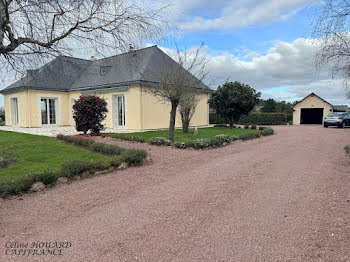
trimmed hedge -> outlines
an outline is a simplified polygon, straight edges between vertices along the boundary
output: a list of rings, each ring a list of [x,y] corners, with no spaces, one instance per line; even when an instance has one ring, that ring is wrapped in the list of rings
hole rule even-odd
[[[350,157],[350,144],[349,144],[345,146],[344,149],[346,155]]]
[[[99,134],[103,137],[111,137],[117,139],[125,140],[130,141],[144,143],[145,141],[146,140],[142,137],[138,136],[132,136],[127,134],[121,133],[114,133],[112,134]]]
[[[149,140],[149,144],[154,145],[165,145],[169,146],[171,145],[171,141],[163,137],[154,137]]]
[[[248,115],[243,115],[238,122],[240,124],[245,124],[264,125],[285,125],[287,122],[287,115],[283,113],[252,113]]]
[[[227,124],[227,120],[219,114],[214,113],[210,113],[209,116],[209,124]]]

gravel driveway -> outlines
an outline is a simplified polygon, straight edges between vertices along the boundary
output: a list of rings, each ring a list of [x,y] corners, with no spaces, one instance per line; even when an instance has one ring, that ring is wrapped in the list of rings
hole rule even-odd
[[[205,151],[184,150],[121,142],[116,142],[122,146],[150,148],[154,163],[147,166],[132,168],[114,173],[59,186],[45,192],[7,200],[0,200],[0,261],[166,261],[325,261],[344,262],[350,261],[350,160],[345,157],[343,149],[345,143],[350,141],[350,129],[325,128],[318,126],[275,126],[276,135],[246,142],[237,142],[222,148]],[[30,243],[37,241],[70,241],[72,246],[63,250],[60,256],[6,256],[5,244],[9,242]],[[112,139],[105,138],[106,142],[115,143]]]

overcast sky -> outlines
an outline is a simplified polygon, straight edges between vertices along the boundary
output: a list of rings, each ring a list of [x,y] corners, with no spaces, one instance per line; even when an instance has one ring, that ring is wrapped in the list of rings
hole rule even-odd
[[[258,91],[262,92],[264,98],[292,101],[299,100],[310,93],[314,92],[333,104],[350,104],[350,102],[346,97],[342,79],[331,79],[327,72],[316,72],[314,62],[315,40],[311,38],[311,23],[315,18],[315,13],[323,2],[316,0],[239,0],[234,1],[222,0],[211,1],[207,0],[179,0],[167,1],[151,1],[152,5],[165,5],[168,1],[169,7],[164,11],[172,26],[171,33],[171,38],[175,40],[182,50],[195,48],[203,42],[205,46],[204,51],[209,59],[208,68],[211,76],[220,84],[226,80],[243,82],[250,85]],[[171,54],[173,46],[173,40],[169,41],[169,36],[156,42],[144,44],[156,44]],[[4,88],[13,81],[15,77],[11,76],[0,81],[0,89]],[[4,105],[2,95],[0,101],[0,106]]]

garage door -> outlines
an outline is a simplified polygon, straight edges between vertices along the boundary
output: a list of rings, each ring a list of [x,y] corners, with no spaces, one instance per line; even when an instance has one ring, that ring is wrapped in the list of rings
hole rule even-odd
[[[301,114],[300,123],[303,124],[322,124],[323,118],[323,108],[303,108],[305,109],[301,109]]]

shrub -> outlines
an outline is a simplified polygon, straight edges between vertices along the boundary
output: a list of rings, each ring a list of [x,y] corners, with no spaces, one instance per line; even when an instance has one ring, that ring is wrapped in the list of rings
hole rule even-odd
[[[244,125],[244,129],[249,129],[249,125]]]
[[[121,156],[112,156],[107,160],[109,161],[109,165],[114,167],[118,167],[122,162]]]
[[[237,126],[237,128],[241,129],[241,126]]]
[[[346,155],[350,157],[350,144],[349,144],[345,146],[344,149]]]
[[[210,140],[209,145],[210,146],[214,147],[218,147],[222,145],[223,144],[223,140],[220,139],[216,137],[208,139]]]
[[[29,176],[33,177],[33,183],[37,182],[41,182],[46,185],[53,185],[57,180],[59,176],[60,178],[61,173],[57,171],[51,170],[45,170],[45,171],[38,173],[30,173]]]
[[[165,145],[169,146],[171,145],[171,141],[166,139],[167,138],[161,137],[154,137],[149,140],[149,144],[156,145]]]
[[[139,136],[131,136],[127,134],[121,133],[113,133],[111,134],[101,134],[101,136],[111,136],[112,138],[124,140],[137,142],[144,143],[145,141],[145,139],[143,137]]]
[[[124,151],[122,155],[121,156],[121,161],[124,162],[128,163],[131,166],[141,164],[143,160],[147,157],[147,153],[145,150],[137,149],[131,149]]]
[[[264,127],[259,127],[259,130],[264,130]]]
[[[268,127],[264,127],[262,131],[260,131],[260,135],[263,136],[267,136],[272,135],[274,134],[274,130],[273,129]]]
[[[93,96],[85,95],[80,97],[73,106],[74,114],[73,112],[73,117],[75,121],[77,131],[83,131],[85,135],[89,131],[94,135],[99,135],[104,128],[102,122],[106,117],[108,111],[106,101],[102,98],[97,97],[99,96]]]
[[[215,138],[219,139],[219,140],[223,142],[221,143],[230,143],[231,141],[230,137],[227,135],[222,134],[220,135],[216,135]]]
[[[185,148],[193,148],[194,146],[194,141],[190,140],[192,141],[186,141],[185,144]]]
[[[209,123],[212,124],[220,124],[227,123],[227,121],[224,117],[219,114],[214,113],[210,113],[209,116]]]
[[[283,125],[287,123],[287,115],[283,113],[252,113],[248,115],[243,115],[238,122],[238,123],[243,124],[267,125]]]
[[[144,141],[146,140],[142,137],[138,136],[131,136],[131,141],[142,143],[146,142]]]
[[[252,125],[250,128],[254,130],[258,129],[257,128],[257,126],[256,125]]]
[[[60,134],[56,136],[57,139],[79,146],[88,147],[95,143],[93,140],[83,137],[79,136],[67,136]]]
[[[237,128],[237,126],[236,125],[232,125],[232,128]]]
[[[93,173],[96,171],[95,167],[96,163],[94,163],[94,160],[84,159],[71,159],[73,160],[68,160],[62,163],[62,175],[71,178],[77,175],[79,175],[85,172]]]
[[[106,155],[120,155],[125,149],[118,147],[118,146],[101,143],[96,142],[91,145],[91,149],[92,151],[100,153]]]
[[[182,149],[186,148],[186,143],[184,142],[174,142],[174,147],[178,148],[182,148]]]
[[[217,124],[215,125],[213,126],[215,127],[228,127],[227,124]]]
[[[210,145],[210,140],[208,139],[197,139],[193,141],[193,148],[197,150],[200,149],[204,149],[209,147]]]
[[[14,195],[18,194],[22,192],[28,192],[34,182],[33,176],[27,175],[13,179],[8,180],[4,182],[0,182],[0,196],[3,197],[10,195]]]
[[[244,141],[247,140],[258,138],[260,137],[260,134],[258,133],[245,133],[247,134],[243,134],[239,135],[239,139]]]
[[[239,136],[238,136],[232,135],[234,136],[230,136],[230,140],[233,141],[235,141],[239,139]]]
[[[287,122],[293,122],[293,114],[287,114]]]

